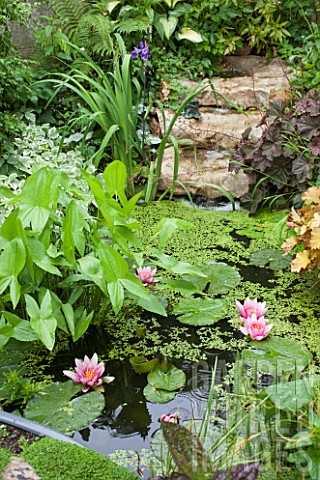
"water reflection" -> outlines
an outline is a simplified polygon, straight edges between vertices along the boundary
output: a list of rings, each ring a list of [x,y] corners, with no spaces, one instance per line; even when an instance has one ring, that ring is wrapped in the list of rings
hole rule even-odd
[[[99,453],[108,454],[120,449],[139,451],[144,448],[149,448],[152,438],[159,427],[158,419],[164,413],[172,413],[178,410],[180,414],[182,422],[186,422],[191,418],[201,418],[205,409],[210,389],[213,366],[218,355],[218,361],[216,375],[216,383],[221,383],[226,373],[226,363],[233,361],[232,354],[211,351],[207,351],[208,362],[193,362],[186,360],[175,361],[176,366],[184,370],[187,376],[187,381],[183,390],[177,394],[174,400],[164,404],[154,404],[145,400],[143,390],[147,382],[147,375],[139,375],[134,372],[129,362],[116,362],[108,364],[110,373],[116,377],[116,381],[106,387],[105,396],[106,406],[100,417],[91,425],[75,433],[74,439]]]

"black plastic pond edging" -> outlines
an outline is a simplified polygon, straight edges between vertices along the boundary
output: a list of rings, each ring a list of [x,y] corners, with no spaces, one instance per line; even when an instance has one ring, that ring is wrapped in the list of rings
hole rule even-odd
[[[40,437],[47,437],[58,440],[66,442],[83,447],[84,446],[67,436],[43,425],[33,421],[13,414],[5,411],[0,411],[0,422],[7,424],[25,431],[31,433]]]

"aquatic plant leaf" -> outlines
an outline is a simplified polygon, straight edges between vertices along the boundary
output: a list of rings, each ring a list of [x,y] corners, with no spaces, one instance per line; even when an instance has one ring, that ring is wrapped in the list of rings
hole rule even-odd
[[[144,388],[143,392],[147,400],[148,401],[154,403],[166,403],[174,399],[176,392],[174,391],[170,391],[166,390],[158,389],[153,386],[149,384]]]
[[[45,387],[41,394],[35,395],[28,403],[24,412],[24,417],[37,422],[64,433],[70,433],[89,424],[98,417],[105,405],[104,397],[101,393],[97,391],[85,394],[73,400],[70,399],[81,390],[82,385],[71,381],[65,382],[57,382]]]
[[[298,342],[292,340],[274,336],[269,336],[268,338],[262,341],[251,341],[250,345],[253,349],[246,349],[242,351],[242,358],[245,363],[260,371],[277,375],[281,374],[281,372],[300,371],[304,369],[312,360],[312,355],[308,349]]]
[[[310,447],[305,450],[301,450],[290,454],[287,458],[288,461],[296,464],[297,468],[299,466],[303,467],[303,471],[307,470],[312,480],[318,480],[320,477],[320,463],[319,448],[310,448]]]
[[[265,388],[265,390],[268,395],[277,408],[282,409],[296,410],[311,402],[314,396],[316,389],[320,383],[320,375],[316,375],[310,378],[307,377],[288,382],[276,384]]]
[[[225,294],[237,286],[241,282],[241,277],[237,269],[221,262],[218,263],[214,262],[210,262],[203,270],[207,275],[210,281],[208,293],[214,295]]]
[[[260,469],[260,465],[259,462],[253,462],[251,463],[238,465],[233,467],[230,469],[219,472],[215,474],[212,478],[212,480],[256,480],[258,477]]]
[[[184,220],[173,218],[164,218],[157,224],[154,236],[159,235],[159,247],[163,247],[167,241],[177,229],[184,230],[194,230],[195,226],[191,223]]]
[[[182,279],[178,280],[170,278],[162,278],[161,281],[161,285],[157,286],[158,290],[162,288],[162,284],[164,288],[168,287],[175,291],[179,291],[182,295],[186,296],[190,296],[197,293],[197,294],[201,294],[204,287],[201,289],[200,289],[192,282]],[[204,286],[208,283],[207,282],[204,278],[204,280],[200,277],[193,277],[201,280],[199,281],[204,281]]]
[[[266,234],[261,229],[259,230],[254,226],[249,226],[248,228],[236,230],[236,234],[242,236],[247,236],[245,237],[252,239],[257,238],[261,238]]]
[[[149,384],[156,388],[169,391],[173,391],[178,389],[184,386],[186,381],[186,376],[184,372],[171,364],[165,372],[158,364],[148,375],[148,380]]]
[[[223,299],[199,298],[195,298],[187,300],[181,300],[179,304],[173,309],[173,314],[185,313],[177,318],[180,322],[191,325],[210,325],[220,320],[226,316],[228,312],[228,306],[227,301]]]
[[[158,363],[158,359],[156,358],[149,360],[142,356],[134,356],[136,357],[131,357],[129,360],[135,372],[140,374],[141,373],[147,373],[151,371]]]
[[[5,325],[1,324],[0,329],[0,335],[5,335],[14,338],[19,341],[34,341],[39,339],[38,335],[31,326],[29,321],[22,319],[16,315],[7,311],[3,312],[4,316],[8,323]]]
[[[127,172],[126,167],[123,162],[119,161],[120,160],[116,160],[107,165],[104,171],[103,175],[105,182],[105,186],[106,190],[111,196],[116,195],[123,194],[125,190],[126,186],[127,176]]]
[[[212,469],[210,457],[204,448],[199,438],[183,426],[182,425],[166,422],[162,422],[161,427],[165,441],[168,445],[171,454],[176,465],[182,472],[193,480],[202,480],[211,478],[207,475],[212,473]]]
[[[159,266],[173,273],[179,274],[181,275],[185,274],[189,274],[202,277],[206,277],[206,273],[203,273],[202,268],[198,267],[186,262],[181,262],[170,256],[162,253],[163,252],[154,251],[153,254],[158,260],[154,260],[154,263]]]
[[[264,267],[269,268],[272,270],[280,270],[286,268],[290,265],[292,259],[291,255],[284,255],[283,251],[277,249],[271,248],[263,249],[252,253],[250,257],[250,264],[263,268]]]

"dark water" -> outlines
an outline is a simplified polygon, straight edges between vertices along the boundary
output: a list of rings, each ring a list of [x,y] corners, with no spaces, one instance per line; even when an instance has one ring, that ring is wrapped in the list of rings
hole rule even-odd
[[[160,425],[158,419],[164,413],[171,413],[179,411],[183,423],[191,418],[201,419],[206,406],[212,379],[212,371],[218,356],[218,361],[215,379],[215,383],[221,383],[226,373],[226,363],[234,361],[234,356],[229,352],[206,351],[207,362],[192,362],[185,360],[177,360],[173,363],[186,373],[187,381],[185,386],[172,401],[164,404],[156,404],[146,401],[142,391],[147,383],[147,374],[136,374],[128,361],[108,362],[108,368],[105,373],[115,377],[115,381],[105,386],[105,401],[106,407],[98,419],[91,425],[75,433],[73,438],[78,442],[102,454],[108,454],[120,449],[139,451],[144,448],[149,448],[152,437]],[[83,358],[85,354],[91,355],[95,352],[103,354],[104,350],[103,340],[92,331],[88,341],[78,343],[73,351],[66,351],[58,355],[54,366],[51,370],[57,380],[65,381],[62,370],[73,368],[75,358]]]

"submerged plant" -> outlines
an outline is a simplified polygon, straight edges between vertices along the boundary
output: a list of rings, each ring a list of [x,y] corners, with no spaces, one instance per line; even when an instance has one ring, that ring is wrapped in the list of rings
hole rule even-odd
[[[98,357],[96,353],[95,353],[90,360],[86,354],[83,360],[75,359],[76,369],[75,367],[75,372],[64,370],[63,373],[72,380],[77,383],[81,383],[85,386],[82,389],[83,392],[87,392],[91,387],[95,390],[103,391],[102,383],[109,383],[113,381],[115,377],[109,376],[102,377],[105,370],[105,367],[103,362],[98,363]]]

